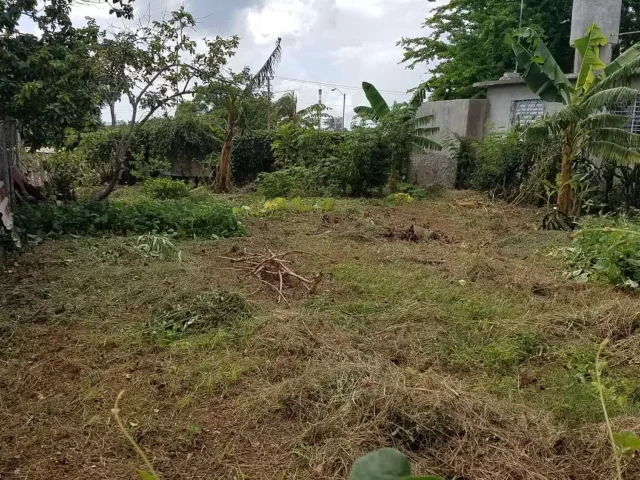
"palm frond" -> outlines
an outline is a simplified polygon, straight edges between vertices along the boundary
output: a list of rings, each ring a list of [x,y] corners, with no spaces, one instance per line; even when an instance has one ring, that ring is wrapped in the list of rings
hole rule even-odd
[[[419,108],[426,99],[427,92],[428,90],[426,81],[417,87],[412,96],[409,102],[410,106],[416,109]]]
[[[594,85],[590,91],[590,93],[594,94],[608,89],[625,86],[629,86],[632,77],[637,76],[640,65],[640,56],[636,57],[630,58],[623,64],[617,64],[615,69],[610,70],[608,73],[605,68],[606,77]],[[640,50],[640,44],[636,44],[631,48],[638,47]],[[631,52],[630,48],[627,52]]]
[[[591,153],[606,159],[616,161],[620,163],[640,163],[640,153],[634,150],[629,149],[615,143],[603,141],[596,141],[588,143],[584,148]]]
[[[598,128],[600,129],[595,129],[590,132],[590,138],[593,140],[613,143],[626,148],[633,148],[635,149],[640,148],[640,135],[632,133],[620,128]]]
[[[588,113],[586,109],[582,105],[570,104],[563,106],[557,111],[547,117],[548,122],[564,124],[577,123],[587,117]]]
[[[599,111],[605,109],[614,109],[618,107],[627,105],[633,102],[638,95],[638,91],[631,88],[622,86],[599,91],[592,95],[582,102],[582,106],[589,111]]]
[[[387,103],[378,91],[375,86],[367,82],[363,82],[362,87],[367,98],[370,104],[376,115],[380,118],[384,117],[391,111]]]
[[[281,38],[278,38],[274,49],[264,64],[252,78],[247,88],[252,87],[250,88],[260,87],[266,84],[267,80],[274,75],[276,67],[280,61],[282,52],[281,45]]]
[[[412,139],[412,143],[417,146],[425,150],[439,151],[442,150],[442,145],[438,142],[432,139],[419,135],[415,135]]]
[[[439,127],[421,127],[419,126],[415,128],[416,133],[420,135],[424,135],[426,136],[433,135],[439,133],[440,129]]]
[[[429,125],[434,119],[436,117],[433,115],[426,115],[419,117],[415,118],[415,123],[417,127],[421,127]]]
[[[354,108],[354,112],[359,115],[369,117],[374,117],[375,113],[372,107],[366,106],[359,106]]]
[[[580,122],[579,123],[579,127],[586,130],[590,130],[602,128],[623,128],[628,122],[627,116],[608,113],[597,113],[590,116]]]

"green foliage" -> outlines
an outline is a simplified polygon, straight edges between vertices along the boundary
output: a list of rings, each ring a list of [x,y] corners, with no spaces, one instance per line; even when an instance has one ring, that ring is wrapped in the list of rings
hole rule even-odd
[[[573,234],[574,239],[572,247],[561,250],[572,271],[567,276],[582,281],[597,281],[636,289],[640,283],[640,226],[625,219],[611,220],[597,218],[585,220],[581,229]]]
[[[442,480],[442,477],[430,476],[412,476],[410,462],[402,453],[397,450],[389,448],[383,448],[358,459],[354,464],[349,475],[349,480]]]
[[[42,169],[47,173],[47,179],[45,183],[46,195],[51,198],[56,198],[60,200],[71,200],[75,199],[75,188],[86,178],[90,176],[90,170],[83,158],[73,152],[62,150],[51,154],[39,155],[41,162]]]
[[[404,61],[409,63],[409,68],[428,66],[431,76],[427,83],[433,100],[445,100],[483,96],[485,92],[472,86],[476,82],[499,79],[506,71],[514,71],[515,62],[510,49],[503,41],[505,33],[517,28],[520,15],[520,2],[487,2],[483,0],[451,0],[434,8],[427,17],[423,26],[431,32],[428,37],[404,38],[398,43],[405,49]],[[563,68],[569,68],[573,63],[574,52],[569,43],[572,0],[524,0],[523,24],[538,29],[550,43],[550,49]]]
[[[166,177],[160,177],[145,181],[142,185],[141,188],[143,192],[152,198],[163,200],[176,200],[189,196],[189,186],[184,181],[178,180],[177,181]]]
[[[322,193],[320,187],[317,182],[314,170],[301,166],[293,166],[270,173],[263,173],[259,175],[258,183],[259,185],[258,192],[266,198],[308,196],[316,196]]]
[[[77,203],[42,203],[21,205],[15,216],[17,228],[26,234],[39,235],[97,235],[112,234],[116,235],[143,234],[151,232],[172,234],[177,237],[210,236],[228,237],[244,234],[244,229],[229,207],[208,203],[197,203],[187,200],[173,201],[140,200],[127,203],[117,201],[111,202]]]
[[[396,205],[400,205],[413,203],[414,199],[412,196],[406,193],[394,193],[386,197],[387,201]]]
[[[154,312],[148,322],[147,327],[150,335],[170,342],[188,335],[203,333],[229,324],[248,317],[250,313],[249,305],[241,295],[223,290],[217,290],[178,300],[162,306]]]
[[[322,160],[336,155],[347,134],[343,132],[336,132],[303,127],[288,123],[281,126],[276,130],[275,139],[272,146],[277,166],[282,167],[297,165],[308,167],[314,167]]]
[[[168,259],[176,259],[181,260],[181,252],[175,245],[167,235],[158,235],[149,233],[138,237],[135,245],[134,250],[146,258],[150,258],[163,260]]]
[[[232,166],[232,178],[236,184],[243,185],[256,180],[260,173],[273,171],[275,160],[274,153],[271,146],[275,139],[274,132],[263,130],[261,131],[247,131],[234,140],[232,156],[231,162]]]

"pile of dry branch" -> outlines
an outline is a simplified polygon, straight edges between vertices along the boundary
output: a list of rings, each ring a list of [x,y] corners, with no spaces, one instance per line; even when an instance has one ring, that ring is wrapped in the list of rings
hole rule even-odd
[[[236,258],[228,257],[218,257],[232,262],[237,265],[234,269],[245,272],[247,276],[252,276],[271,289],[276,291],[278,295],[278,303],[284,301],[288,306],[289,304],[284,292],[295,290],[296,286],[303,286],[309,294],[315,293],[323,277],[322,273],[317,274],[312,279],[308,279],[303,276],[298,274],[293,271],[293,261],[286,258],[296,254],[311,255],[316,254],[300,251],[291,251],[277,254],[270,250],[265,253],[250,253],[245,250],[240,257]]]

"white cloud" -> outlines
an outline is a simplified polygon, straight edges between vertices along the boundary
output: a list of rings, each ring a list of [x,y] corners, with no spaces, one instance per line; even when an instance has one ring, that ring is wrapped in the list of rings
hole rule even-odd
[[[260,44],[274,42],[278,37],[289,36],[299,37],[306,34],[312,29],[319,15],[314,0],[269,0],[263,6],[249,8],[247,12],[247,28],[256,43]]]

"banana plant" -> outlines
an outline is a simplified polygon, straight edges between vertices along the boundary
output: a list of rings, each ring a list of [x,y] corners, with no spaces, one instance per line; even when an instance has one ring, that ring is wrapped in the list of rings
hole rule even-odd
[[[417,117],[418,109],[426,97],[426,84],[419,85],[408,103],[395,103],[391,108],[373,84],[363,81],[362,87],[370,106],[359,106],[354,109],[355,113],[363,119],[373,121],[380,128],[391,150],[391,167],[389,181],[390,190],[394,191],[398,172],[408,163],[411,152],[416,150],[423,151],[438,151],[442,149],[442,145],[430,137],[438,132],[440,128],[429,126],[434,119],[432,115]]]
[[[610,113],[635,101],[639,92],[629,87],[630,80],[640,66],[640,45],[634,45],[609,65],[605,65],[600,58],[600,49],[607,45],[607,39],[596,24],[591,24],[583,38],[576,40],[575,45],[583,60],[574,83],[563,72],[538,34],[531,28],[519,29],[507,37],[520,66],[524,69],[523,77],[527,86],[544,101],[562,103],[562,107],[554,113],[543,117],[528,127],[524,134],[532,141],[542,142],[552,137],[560,137],[562,141],[562,161],[559,185],[558,210],[564,215],[572,215],[578,212],[580,207],[574,200],[574,190],[571,184],[574,160],[584,155],[593,155],[607,160],[640,163],[640,136],[625,130],[628,116]]]

